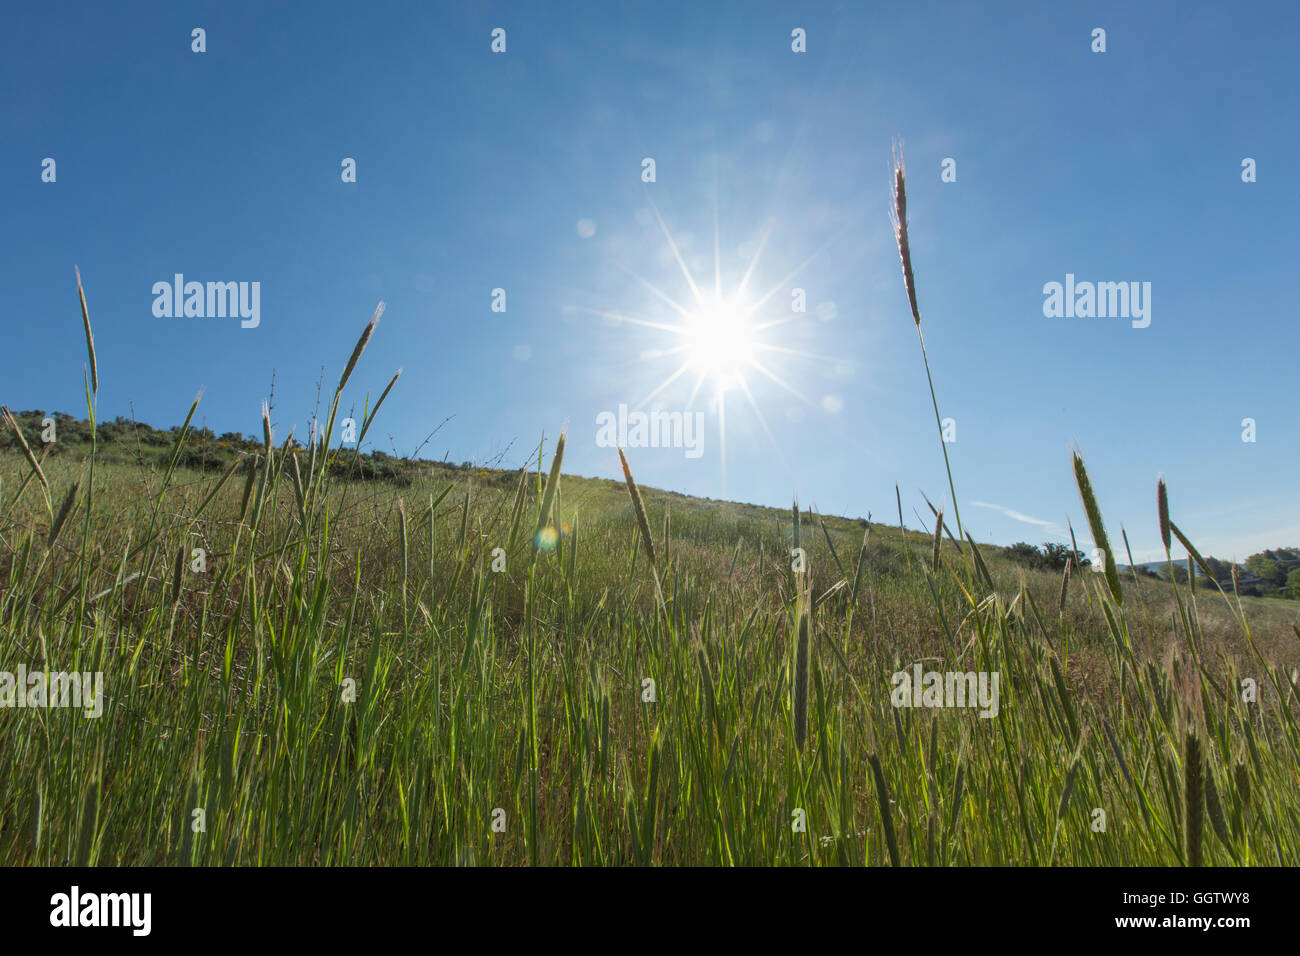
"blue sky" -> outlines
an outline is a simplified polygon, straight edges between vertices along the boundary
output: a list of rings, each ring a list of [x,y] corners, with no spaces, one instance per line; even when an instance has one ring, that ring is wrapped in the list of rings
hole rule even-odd
[[[85,359],[72,267],[81,266],[97,339],[101,419],[125,414],[164,427],[178,423],[201,385],[200,417],[214,430],[253,433],[274,372],[277,437],[306,430],[321,373],[329,390],[378,299],[388,308],[345,397],[345,405],[376,395],[399,365],[405,371],[371,434],[376,448],[410,454],[442,419],[453,416],[422,454],[459,460],[522,462],[539,437],[569,425],[568,473],[618,477],[617,453],[596,443],[596,415],[639,403],[681,365],[677,334],[610,318],[610,313],[673,326],[684,321],[665,300],[699,311],[654,210],[707,299],[715,283],[729,296],[752,265],[745,303],[773,293],[749,322],[784,321],[761,332],[763,373],[741,370],[754,404],[736,387],[724,393],[725,460],[710,378],[688,406],[696,371],[680,375],[643,408],[703,413],[702,455],[668,447],[628,449],[641,483],[704,496],[787,506],[793,495],[824,512],[896,521],[895,481],[909,526],[949,497],[938,436],[888,217],[892,141],[901,136],[908,161],[910,226],[920,306],[941,412],[957,423],[950,454],[964,522],[980,541],[1062,540],[1067,518],[1090,548],[1068,462],[1073,441],[1083,450],[1113,536],[1125,525],[1139,561],[1158,556],[1154,484],[1166,474],[1174,518],[1203,550],[1227,558],[1300,542],[1300,422],[1295,409],[1297,188],[1288,164],[1300,153],[1294,39],[1300,15],[1293,4],[784,4],[746,3],[470,4],[42,4],[7,9],[0,37],[0,277],[5,293],[0,399],[11,407],[79,412]],[[155,317],[152,287],[179,272],[188,280],[260,282],[261,325],[245,330],[235,318]],[[1076,280],[1151,282],[1151,325],[1138,330],[1125,318],[1046,318],[1043,285]],[[206,53],[191,52],[192,28],[206,29]],[[343,158],[356,159],[357,182],[340,181]],[[1106,29],[1106,53],[1091,52],[1093,28]],[[1242,183],[1243,158],[1257,161],[1257,182]],[[506,53],[489,49],[495,27],[506,29]],[[41,182],[43,158],[56,159],[56,182]],[[940,182],[943,159],[956,160],[956,182]],[[792,29],[806,30],[806,53],[792,52]],[[492,289],[506,289],[506,312],[492,312]],[[794,287],[805,289],[807,313],[792,312]],[[1242,442],[1242,419],[1256,420],[1256,442]],[[642,182],[643,158],[655,159],[656,182]]]

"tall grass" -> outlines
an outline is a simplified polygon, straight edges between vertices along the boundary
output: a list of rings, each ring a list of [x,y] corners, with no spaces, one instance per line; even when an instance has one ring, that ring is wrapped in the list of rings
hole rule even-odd
[[[957,535],[914,533],[896,529],[819,516],[823,534],[800,535],[806,515],[674,498],[638,486],[622,452],[623,484],[561,478],[563,435],[545,473],[543,453],[500,479],[430,475],[401,492],[332,465],[359,459],[335,437],[335,416],[363,363],[383,306],[363,329],[334,391],[320,447],[276,442],[265,412],[262,448],[211,476],[178,467],[200,399],[193,403],[160,469],[106,463],[89,478],[99,447],[38,455],[10,414],[15,450],[0,452],[0,666],[104,672],[106,701],[98,720],[70,709],[0,708],[0,859],[9,864],[878,865],[1098,865],[1295,864],[1300,858],[1300,694],[1288,675],[1297,647],[1268,603],[1136,579],[1132,586],[1150,613],[1138,616],[1110,570],[1071,569],[1060,579],[1023,572],[964,533],[948,468]],[[922,661],[927,669],[999,673],[1000,713],[892,706],[891,675]],[[1099,498],[1079,455],[1072,475],[1097,546],[1107,550]],[[81,285],[91,418],[100,375]],[[1203,564],[1172,519],[1162,480],[1156,521]],[[915,281],[903,229],[904,283],[919,334]],[[898,222],[907,222],[902,162],[895,171]],[[398,376],[362,414],[363,438]],[[808,552],[807,570],[792,575],[790,544]]]

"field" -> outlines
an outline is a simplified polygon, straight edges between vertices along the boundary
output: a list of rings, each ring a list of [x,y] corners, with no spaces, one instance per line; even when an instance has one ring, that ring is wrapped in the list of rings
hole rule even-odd
[[[563,441],[543,441],[521,471],[462,470],[409,462],[405,482],[363,474],[359,455],[338,441],[339,394],[364,365],[367,326],[341,376],[318,446],[265,442],[201,471],[192,466],[194,404],[171,446],[146,454],[125,436],[102,444],[93,428],[98,381],[89,315],[84,315],[88,349],[87,406],[93,442],[52,452],[30,441],[0,454],[0,667],[103,673],[102,716],[71,708],[0,708],[0,860],[7,864],[216,865],[1293,865],[1300,861],[1300,693],[1292,673],[1300,658],[1295,605],[1121,574],[1113,561],[1061,577],[1025,570],[962,535],[958,516],[940,518],[932,535],[890,524],[699,500],[635,486],[635,453],[623,483],[563,476]],[[897,706],[895,673],[924,670],[998,675],[998,709]],[[1080,457],[1072,474],[1095,542],[1109,540]],[[1173,549],[1191,550],[1153,487],[1151,516]],[[900,250],[918,332],[899,168]],[[361,419],[362,440],[386,391]]]

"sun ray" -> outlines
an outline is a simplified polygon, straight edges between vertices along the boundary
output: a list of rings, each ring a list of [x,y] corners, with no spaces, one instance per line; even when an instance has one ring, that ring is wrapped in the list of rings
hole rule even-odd
[[[753,331],[757,332],[766,330],[801,320],[806,318],[806,314],[801,313],[797,313],[790,316],[774,319],[770,319],[757,324],[753,326]]]
[[[713,209],[714,231],[714,290],[715,296],[719,301],[722,297],[721,280],[720,235],[717,165],[717,157],[716,152],[713,157]]]
[[[687,400],[686,406],[686,410],[690,410],[693,406],[696,398],[701,387],[706,378],[705,374],[701,373],[697,375],[695,384]]]
[[[743,376],[739,376],[739,388],[745,396],[757,419],[762,429],[777,452],[781,456],[784,464],[786,460],[784,453],[776,439],[752,394],[747,382]]]
[[[780,378],[756,360],[750,363],[753,368],[763,374],[776,384],[792,394],[811,407],[816,407],[815,403]]]
[[[642,352],[639,356],[640,360],[650,361],[661,358],[683,353],[687,351],[687,346],[683,345],[671,348],[650,350]]]
[[[743,298],[749,282],[766,247],[768,241],[775,227],[775,223],[769,223],[765,228],[760,238],[759,244],[737,289],[736,298]]]
[[[680,325],[676,326],[644,319],[612,311],[592,309],[576,306],[572,310],[590,314],[618,321],[680,334],[684,333],[685,327]]]
[[[647,280],[615,258],[614,264],[619,268],[631,276],[644,286],[653,294],[667,304],[678,313],[684,317],[690,316],[686,308],[678,303]]]
[[[847,232],[847,226],[829,239],[787,275],[776,284],[752,306],[753,310],[760,308],[778,291],[783,288],[836,241]]]
[[[791,348],[764,343],[756,343],[751,347],[755,350],[775,352],[822,361],[832,364],[852,364],[847,361]]]
[[[717,393],[719,428],[719,441],[722,495],[725,499],[727,492],[726,451],[725,406],[725,392],[719,388]]]
[[[637,404],[634,408],[639,410],[647,403],[690,368],[689,364],[685,363]]]
[[[703,304],[703,298],[685,262],[675,241],[672,237],[653,199],[649,199],[650,205],[667,242],[698,304]]]

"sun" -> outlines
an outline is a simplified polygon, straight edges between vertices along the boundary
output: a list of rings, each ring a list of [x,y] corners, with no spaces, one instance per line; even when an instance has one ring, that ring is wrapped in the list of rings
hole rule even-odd
[[[576,310],[599,316],[615,324],[644,329],[668,337],[663,347],[643,350],[639,359],[648,362],[670,361],[672,370],[634,406],[638,411],[675,386],[688,394],[681,409],[689,413],[701,398],[716,423],[723,495],[727,486],[727,407],[745,406],[776,452],[782,451],[756,398],[755,385],[774,386],[810,409],[820,407],[785,378],[780,363],[804,360],[829,367],[845,368],[848,362],[773,342],[773,332],[783,327],[788,331],[804,319],[803,308],[780,308],[781,294],[792,294],[792,281],[843,233],[842,229],[764,292],[754,290],[749,286],[777,222],[770,222],[753,244],[740,281],[724,292],[720,231],[715,182],[712,282],[698,282],[653,199],[648,203],[689,295],[676,298],[666,290],[666,282],[653,282],[616,256],[610,262],[651,295],[651,311],[636,315],[624,311],[572,306]]]
[[[749,314],[739,303],[713,296],[698,309],[684,316],[682,331],[686,365],[696,375],[712,382],[718,390],[727,391],[740,385],[742,373],[754,363],[757,344],[754,327]]]

